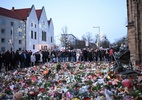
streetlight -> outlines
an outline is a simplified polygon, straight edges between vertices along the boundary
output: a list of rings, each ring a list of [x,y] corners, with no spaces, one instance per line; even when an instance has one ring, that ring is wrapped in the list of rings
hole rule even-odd
[[[98,35],[99,35],[97,40],[98,46],[99,48],[100,46],[100,27],[98,26],[93,27],[95,26],[92,27],[95,28],[99,29],[98,30]]]

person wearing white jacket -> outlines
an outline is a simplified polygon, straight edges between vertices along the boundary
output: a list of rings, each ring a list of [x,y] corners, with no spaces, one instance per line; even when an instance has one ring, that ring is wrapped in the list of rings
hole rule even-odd
[[[39,55],[40,53],[40,58],[39,63],[43,63],[43,58],[42,60],[43,56],[41,52],[40,50]]]
[[[35,64],[36,58],[34,53],[33,52],[30,58],[31,58],[31,66],[34,66]]]

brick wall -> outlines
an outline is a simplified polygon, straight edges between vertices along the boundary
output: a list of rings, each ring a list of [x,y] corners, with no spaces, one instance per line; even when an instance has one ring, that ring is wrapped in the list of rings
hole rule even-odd
[[[142,1],[140,0],[127,0],[127,9],[128,23],[127,27],[128,29],[128,42],[129,48],[131,55],[131,61],[134,63],[142,63],[142,44],[141,39],[142,41],[142,34],[141,36],[142,30],[142,8],[141,10],[142,6]]]

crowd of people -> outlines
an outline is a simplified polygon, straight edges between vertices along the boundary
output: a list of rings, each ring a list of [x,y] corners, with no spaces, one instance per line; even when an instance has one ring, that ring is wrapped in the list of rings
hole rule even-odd
[[[12,51],[0,52],[0,72],[3,66],[6,72],[7,71],[15,69],[19,67],[21,68],[33,66],[41,63],[52,62],[66,62],[71,61],[69,62],[84,61],[90,61],[88,62],[97,61],[112,61],[113,59],[112,55],[114,51],[110,48],[111,49],[102,49],[104,48],[96,49],[90,49],[84,48],[84,49],[64,50],[41,50],[37,52],[33,52],[30,50],[23,50],[21,51],[17,50],[16,52]]]

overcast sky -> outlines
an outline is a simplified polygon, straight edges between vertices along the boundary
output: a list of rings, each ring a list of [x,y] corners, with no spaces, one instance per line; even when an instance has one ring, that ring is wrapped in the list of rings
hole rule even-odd
[[[67,26],[69,35],[70,34],[72,34],[78,38],[81,39],[81,38],[86,32],[90,32],[92,33],[92,37],[95,37],[95,34],[98,34],[98,28],[92,28],[95,27],[100,27],[100,32],[101,34],[105,34],[110,41],[111,42],[113,42],[118,39],[122,37],[127,35],[127,27],[126,29],[127,21],[127,17],[126,0],[0,0],[0,7],[5,7],[3,8],[11,9],[14,5],[15,9],[22,8],[31,8],[32,5],[34,5],[36,9],[41,9],[44,5],[46,12],[46,14],[48,19],[52,18],[53,20],[54,28],[54,32],[56,37],[60,35],[62,32],[61,28],[62,29],[65,26]]]

